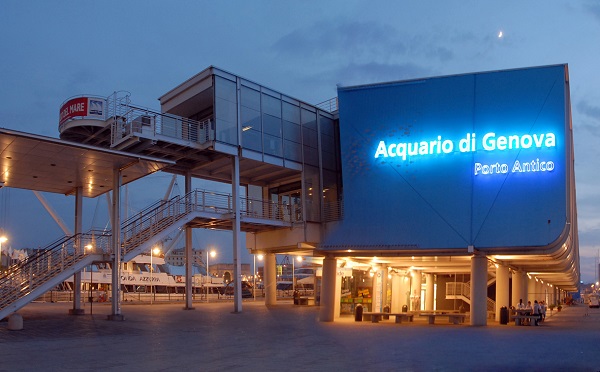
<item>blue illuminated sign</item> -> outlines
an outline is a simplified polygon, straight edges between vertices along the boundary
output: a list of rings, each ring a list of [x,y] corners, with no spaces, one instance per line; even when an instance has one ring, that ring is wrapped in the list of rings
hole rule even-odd
[[[344,220],[328,233],[324,244],[387,247],[417,246],[422,249],[521,247],[544,246],[557,239],[565,228],[567,201],[567,167],[572,164],[571,135],[567,111],[569,106],[566,65],[543,67],[452,76],[394,83],[344,88],[338,89],[344,206]]]

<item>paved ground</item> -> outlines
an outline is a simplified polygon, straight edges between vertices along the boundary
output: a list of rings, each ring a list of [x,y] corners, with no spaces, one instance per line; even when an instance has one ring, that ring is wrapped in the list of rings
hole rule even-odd
[[[491,324],[485,328],[466,325],[427,324],[424,319],[398,325],[392,321],[375,324],[368,322],[354,322],[351,316],[334,323],[318,322],[318,307],[301,307],[286,303],[267,308],[263,302],[243,302],[243,313],[233,314],[233,303],[197,303],[195,310],[184,311],[181,304],[124,305],[123,310],[126,320],[119,322],[105,320],[110,311],[110,305],[94,304],[92,316],[88,304],[85,308],[87,315],[75,316],[66,315],[70,304],[33,303],[20,311],[24,318],[24,331],[8,331],[6,321],[0,323],[0,371],[64,370],[75,371],[91,370],[144,371],[174,370],[187,371],[494,371],[600,371],[600,309],[588,309],[582,305],[564,308],[538,327]]]

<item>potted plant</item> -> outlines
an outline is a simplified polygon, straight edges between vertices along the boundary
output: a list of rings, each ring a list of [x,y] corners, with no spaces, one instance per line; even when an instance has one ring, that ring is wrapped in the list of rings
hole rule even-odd
[[[554,304],[550,304],[548,307],[551,312],[551,316],[552,314],[553,310],[555,307],[555,305]]]
[[[558,304],[557,309],[558,312],[560,312],[562,308],[562,305],[560,304]]]

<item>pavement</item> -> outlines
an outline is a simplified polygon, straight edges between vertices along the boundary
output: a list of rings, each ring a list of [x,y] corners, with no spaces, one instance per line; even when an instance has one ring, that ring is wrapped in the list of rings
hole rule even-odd
[[[84,315],[68,315],[69,303],[32,303],[19,311],[24,320],[24,330],[8,331],[6,320],[0,323],[0,371],[172,371],[485,371],[600,371],[600,309],[590,309],[583,305],[565,306],[560,313],[555,310],[539,327],[504,325],[491,321],[484,327],[447,324],[441,319],[431,326],[422,318],[410,323],[395,324],[393,320],[378,323],[355,322],[353,316],[346,316],[333,323],[319,322],[319,307],[296,306],[287,301],[268,307],[262,301],[243,301],[242,313],[233,313],[233,302],[195,303],[195,310],[183,310],[183,304],[123,305],[124,321],[106,321],[111,311],[110,304],[94,304],[90,315],[90,305],[86,303]]]

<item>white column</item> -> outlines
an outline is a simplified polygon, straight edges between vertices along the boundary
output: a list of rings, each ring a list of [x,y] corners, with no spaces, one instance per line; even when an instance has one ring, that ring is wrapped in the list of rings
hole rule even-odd
[[[529,278],[528,276],[527,285],[527,302],[524,300],[525,305],[526,303],[530,301],[531,301],[532,307],[535,299],[536,287],[536,282],[534,278]]]
[[[483,326],[487,325],[487,259],[485,255],[481,254],[475,254],[471,260],[471,284],[470,288],[471,312],[471,326]]]
[[[185,299],[185,310],[192,310],[193,308],[193,254],[192,227],[186,224],[185,229]],[[192,190],[192,179],[191,174],[188,170],[185,175],[184,183],[185,193],[187,196]],[[190,199],[185,199],[188,207],[192,201]]]
[[[82,228],[82,206],[83,202],[82,197],[83,194],[81,185],[76,188],[75,201],[75,227],[74,231],[75,237],[75,251],[80,254],[84,249],[81,238]],[[69,314],[76,315],[80,315],[85,313],[85,311],[82,307],[81,302],[81,271],[75,273],[73,279],[73,307],[69,310]]]
[[[265,305],[276,305],[276,258],[275,254],[271,253],[264,254],[264,264],[263,269],[264,273],[265,301]]]
[[[512,298],[511,305],[516,306],[519,302],[519,300],[523,300],[526,304],[525,298],[524,300],[522,291],[523,285],[523,274],[520,270],[512,273]]]
[[[425,304],[425,310],[428,311],[433,311],[434,309],[434,299],[435,295],[434,290],[435,290],[434,281],[434,274],[428,273],[424,275],[426,279]]]
[[[396,273],[392,273],[391,288],[392,293],[391,298],[391,309],[390,309],[392,313],[397,313],[401,311],[402,304],[402,298],[405,295],[401,291],[402,277]]]
[[[422,271],[413,271],[412,279],[411,284],[411,302],[410,307],[412,311],[420,311],[421,296],[422,276]]]
[[[113,251],[111,293],[111,308],[112,314],[108,316],[108,320],[125,320],[121,312],[121,300],[120,295],[121,291],[120,287],[121,283],[120,273],[121,265],[121,233],[120,210],[120,197],[121,177],[122,177],[120,169],[115,168],[113,172],[113,187],[112,210],[112,249]]]
[[[240,199],[239,190],[240,186],[239,159],[238,155],[232,158],[232,195],[233,223],[233,255],[235,287],[234,292],[234,313],[238,313],[242,311],[242,288],[241,283],[242,279],[241,266],[241,255],[240,244],[242,240],[241,237],[240,210]]]
[[[509,269],[507,266],[499,265],[496,269],[496,301],[495,320],[499,322],[500,320],[500,308],[504,306],[508,308],[511,305],[509,297]]]
[[[331,257],[327,257],[323,260],[322,285],[320,300],[320,320],[324,322],[332,322],[336,317],[335,311],[336,295],[337,260]]]
[[[372,281],[373,285],[372,310],[374,312],[381,312],[385,305],[384,300],[384,281],[383,275],[387,275],[383,269],[379,268],[375,271]]]

